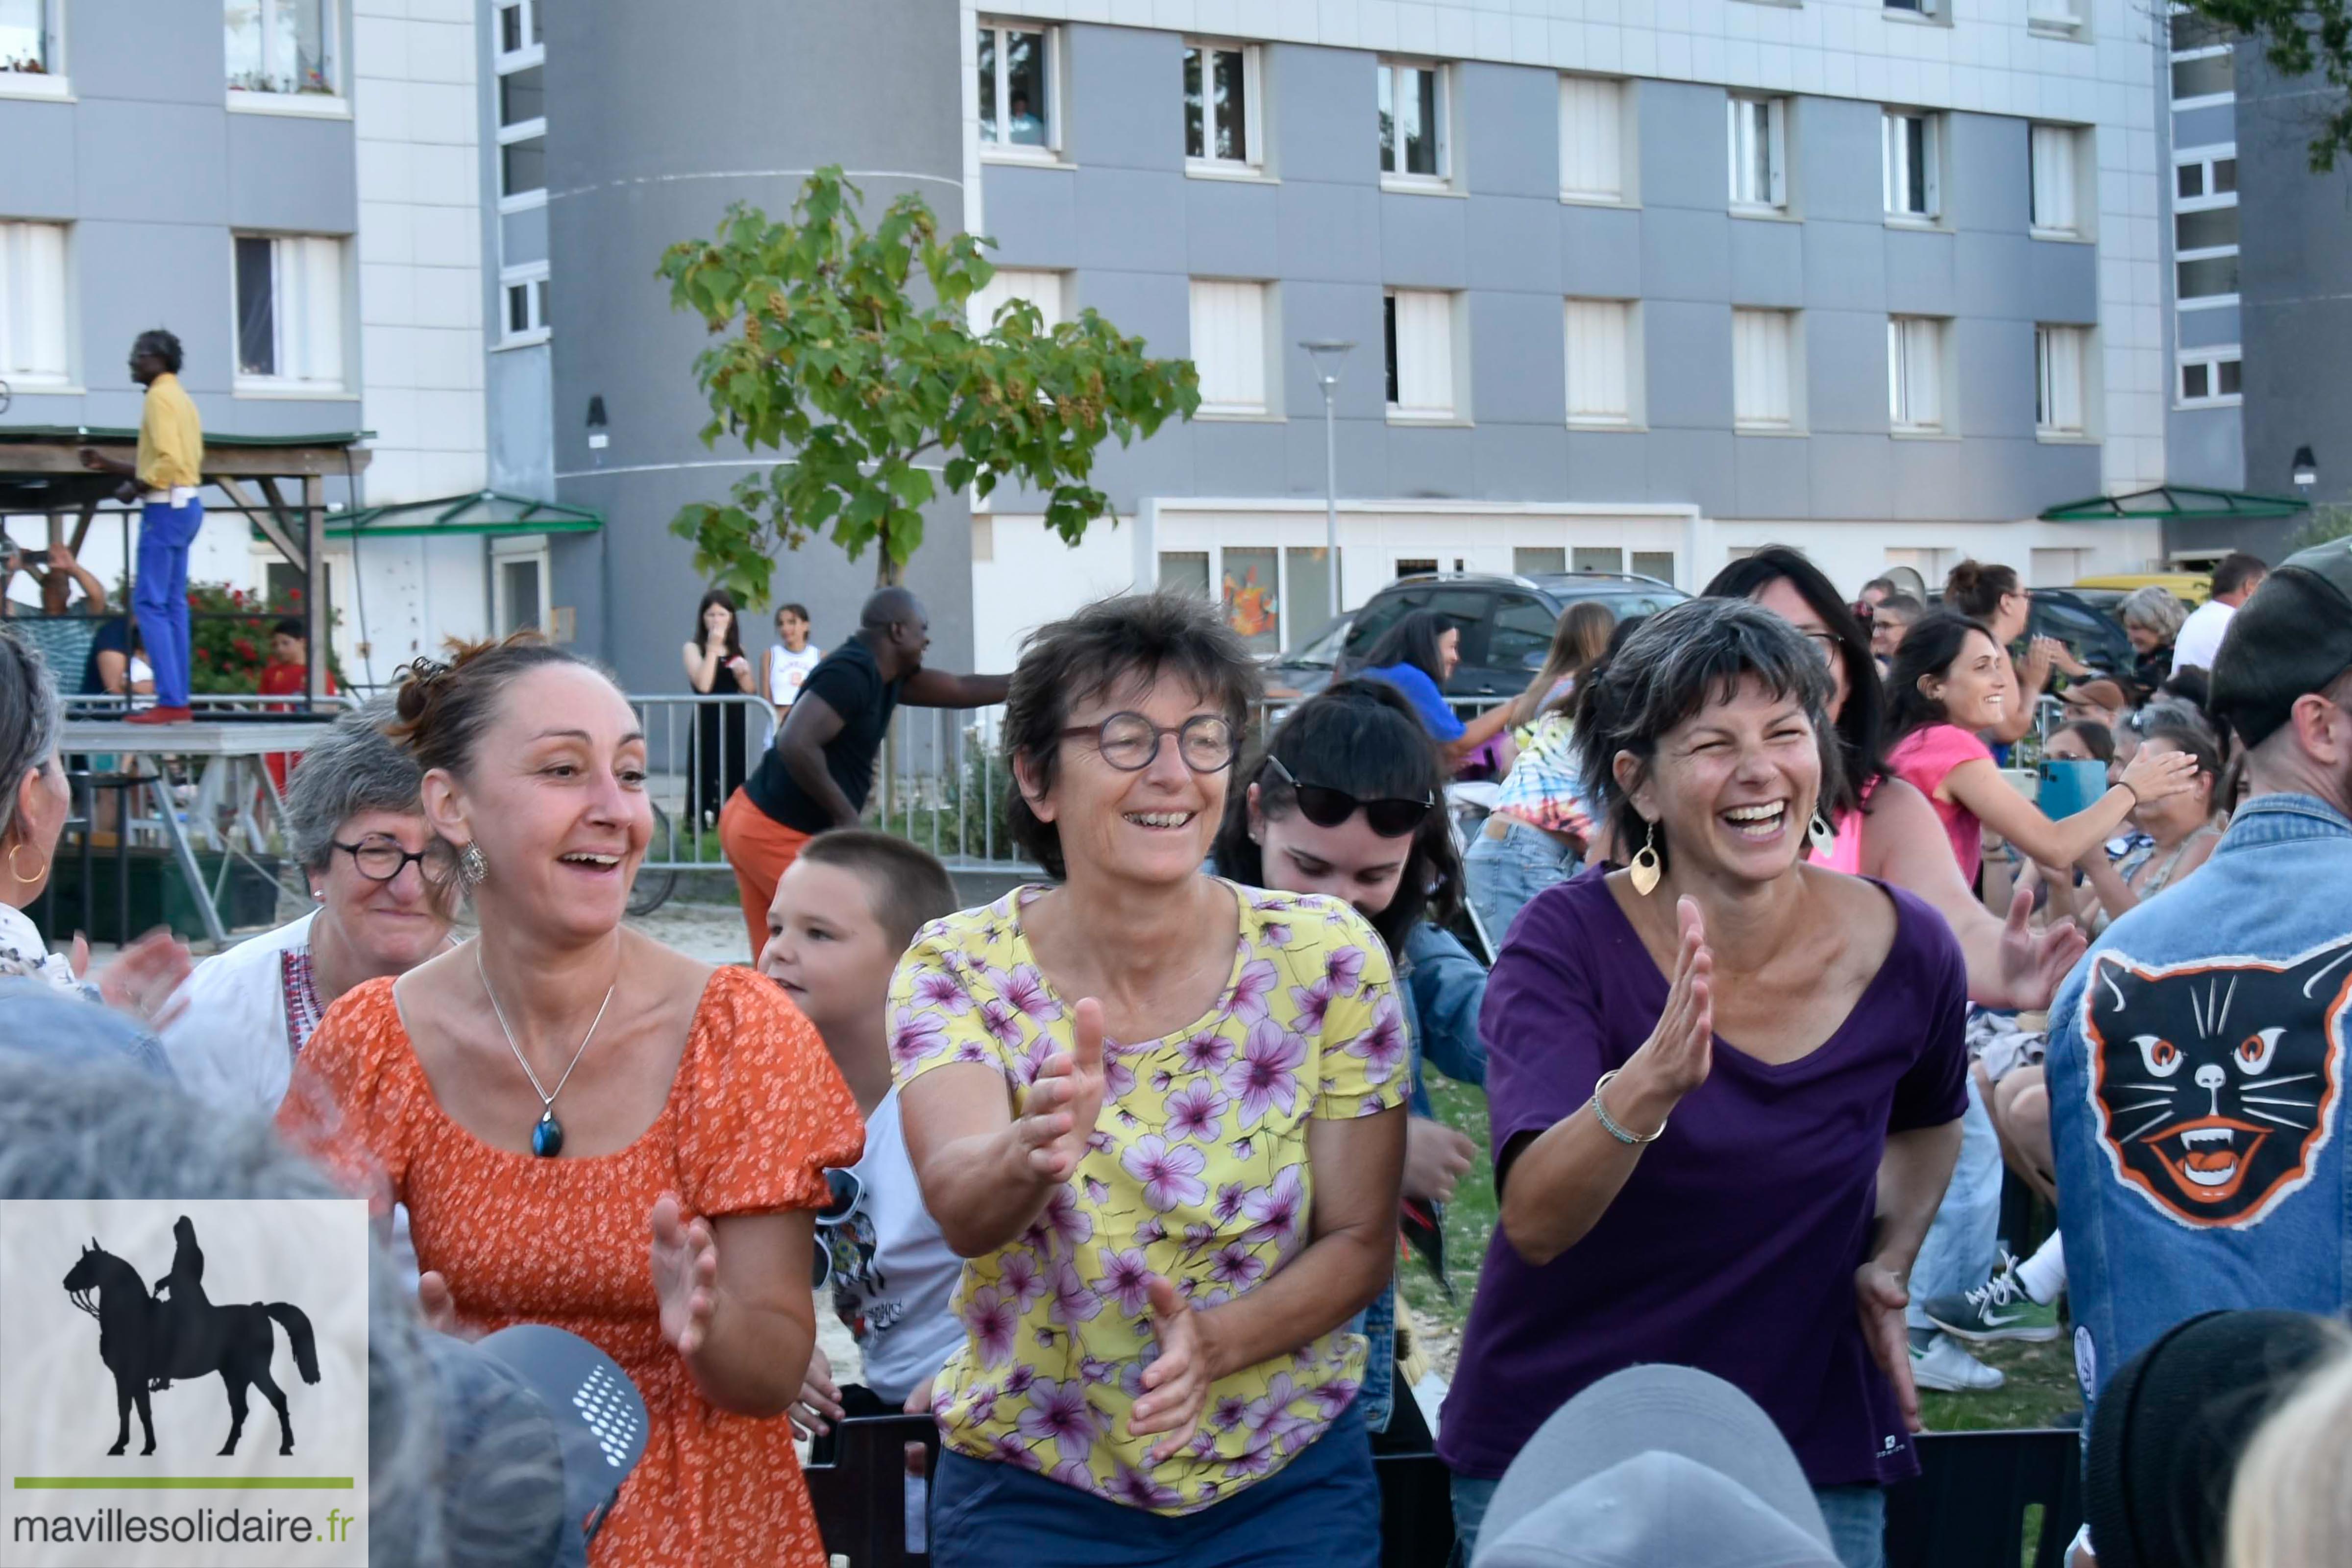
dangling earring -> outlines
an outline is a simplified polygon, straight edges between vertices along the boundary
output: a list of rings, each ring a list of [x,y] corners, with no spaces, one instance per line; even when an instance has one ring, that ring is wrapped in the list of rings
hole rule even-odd
[[[1809,825],[1808,832],[1814,857],[1824,863],[1830,860],[1834,853],[1836,839],[1835,829],[1818,807]]]
[[[322,889],[314,887],[311,890],[311,896],[315,902],[324,902],[324,893]]]
[[[460,875],[468,889],[478,887],[487,879],[489,868],[486,858],[477,844],[469,843],[459,851],[457,861]]]
[[[35,872],[29,875],[23,873],[17,864],[16,857],[28,846],[20,840],[9,847],[7,861],[10,875],[16,882],[28,886],[38,882],[48,873],[49,862],[44,858]]]
[[[1637,895],[1646,897],[1654,890],[1662,876],[1662,868],[1655,847],[1656,823],[1652,821],[1647,826],[1644,845],[1633,857],[1629,868],[1629,879]]]

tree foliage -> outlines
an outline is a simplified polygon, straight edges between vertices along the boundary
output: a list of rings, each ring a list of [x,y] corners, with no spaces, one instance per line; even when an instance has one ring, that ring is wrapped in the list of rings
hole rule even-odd
[[[755,452],[779,450],[782,460],[739,479],[726,502],[688,504],[673,519],[671,531],[695,542],[697,567],[756,604],[767,601],[774,555],[824,531],[854,559],[876,546],[878,583],[892,583],[924,539],[923,508],[944,487],[985,497],[1008,477],[1046,497],[1046,525],[1073,544],[1109,505],[1087,482],[1097,447],[1114,435],[1122,446],[1198,407],[1197,373],[1188,361],[1154,359],[1091,310],[1050,330],[1033,304],[1009,301],[982,332],[968,321],[968,302],[995,272],[975,237],[940,237],[935,216],[916,194],[899,196],[871,232],[860,218],[861,192],[834,165],[810,176],[785,222],[738,203],[710,240],[675,244],[660,262],[675,307],[699,314],[715,338],[694,366],[714,416],[701,432],[707,447],[730,435]]]
[[[2233,30],[2246,41],[2259,44],[2269,65],[2284,77],[2298,78],[2318,71],[2331,89],[2329,101],[2308,148],[2311,168],[2323,174],[2333,169],[2338,157],[2352,151],[2352,0],[2186,0],[2189,8],[2199,16]],[[2172,23],[2178,39],[2179,22]]]

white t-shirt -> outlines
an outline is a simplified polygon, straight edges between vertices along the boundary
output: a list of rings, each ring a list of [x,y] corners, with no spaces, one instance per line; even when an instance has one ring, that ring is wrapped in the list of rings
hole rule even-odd
[[[841,1222],[820,1225],[817,1240],[829,1248],[835,1310],[856,1340],[864,1357],[864,1384],[887,1403],[901,1404],[921,1382],[931,1376],[965,1338],[964,1327],[950,1310],[950,1300],[963,1267],[925,1207],[904,1141],[895,1086],[866,1119],[866,1153],[851,1170],[862,1186],[859,1197]]]
[[[800,689],[822,658],[822,650],[811,643],[797,653],[790,652],[780,643],[770,647],[767,657],[768,687],[772,705],[781,708],[789,707],[796,698]]]
[[[174,1072],[188,1092],[212,1105],[249,1114],[273,1115],[287,1093],[294,1054],[306,1043],[323,1012],[310,971],[310,934],[316,911],[198,963],[173,1004],[186,1004],[160,1037]]]
[[[2235,608],[2216,600],[2210,600],[2189,615],[2175,640],[2172,673],[2192,666],[2210,671]]]

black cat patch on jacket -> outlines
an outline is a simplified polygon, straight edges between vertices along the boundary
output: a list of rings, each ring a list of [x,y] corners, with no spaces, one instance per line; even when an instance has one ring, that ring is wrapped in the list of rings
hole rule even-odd
[[[2333,1132],[2343,1083],[2347,1000],[2352,1000],[2352,937],[2282,964],[2244,958],[2211,959],[2150,969],[2114,951],[2096,958],[2084,994],[2084,1021],[2090,1086],[2101,1144],[2117,1175],[2175,1221],[2197,1227],[2245,1227],[2259,1223],[2276,1205],[2305,1184]]]

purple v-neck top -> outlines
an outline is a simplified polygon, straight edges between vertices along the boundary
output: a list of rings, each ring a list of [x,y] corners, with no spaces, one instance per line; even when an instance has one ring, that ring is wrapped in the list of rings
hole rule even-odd
[[[1879,883],[1897,910],[1892,950],[1849,1016],[1819,1048],[1790,1063],[1769,1065],[1716,1038],[1709,1079],[1680,1102],[1613,1202],[1584,1238],[1546,1267],[1527,1263],[1497,1229],[1484,1266],[1454,1381],[1443,1410],[1439,1453],[1458,1474],[1498,1478],[1540,1424],[1563,1403],[1604,1375],[1645,1362],[1697,1366],[1738,1385],[1774,1418],[1815,1486],[1894,1482],[1918,1469],[1892,1392],[1861,1335],[1853,1281],[1872,1236],[1877,1169],[1887,1134],[1956,1121],[1966,1108],[1964,960],[1944,919],[1917,898]],[[1514,927],[1492,973],[1482,1016],[1494,1148],[1499,1152],[1586,1109],[1597,1079],[1635,1053],[1663,1012],[1670,986],[1595,868],[1538,896]]]

